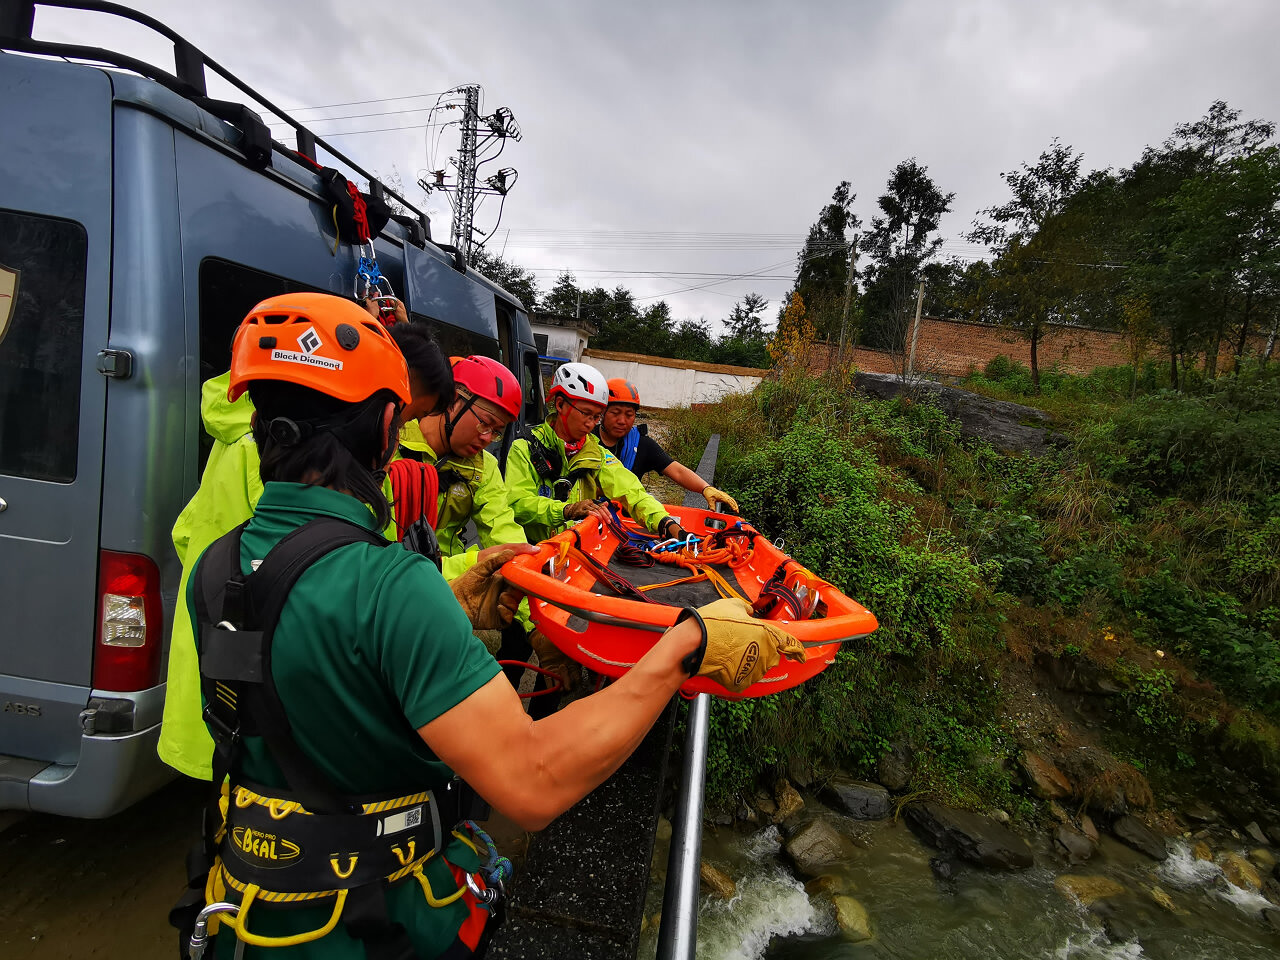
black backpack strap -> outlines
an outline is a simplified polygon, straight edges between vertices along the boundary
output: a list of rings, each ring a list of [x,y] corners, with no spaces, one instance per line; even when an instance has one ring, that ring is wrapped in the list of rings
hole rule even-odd
[[[289,785],[307,808],[319,812],[342,812],[347,806],[323,772],[298,748],[271,674],[271,637],[293,585],[309,566],[337,548],[360,542],[385,548],[389,541],[366,528],[336,518],[322,517],[302,525],[281,540],[252,574],[242,575],[239,558],[240,527],[210,547],[196,569],[202,681],[206,702],[206,718],[215,734],[215,783],[232,772],[240,737],[247,735],[261,735]]]

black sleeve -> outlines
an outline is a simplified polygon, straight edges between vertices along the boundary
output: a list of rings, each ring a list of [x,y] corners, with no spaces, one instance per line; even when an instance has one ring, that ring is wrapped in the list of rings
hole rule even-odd
[[[642,477],[650,470],[661,473],[673,460],[657,442],[647,436],[640,436],[633,471],[638,477]]]

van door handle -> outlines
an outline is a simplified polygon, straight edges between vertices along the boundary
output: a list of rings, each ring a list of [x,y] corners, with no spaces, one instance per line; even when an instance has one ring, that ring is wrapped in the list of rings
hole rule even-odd
[[[0,513],[4,512],[8,507],[7,501],[2,497],[0,497]]]

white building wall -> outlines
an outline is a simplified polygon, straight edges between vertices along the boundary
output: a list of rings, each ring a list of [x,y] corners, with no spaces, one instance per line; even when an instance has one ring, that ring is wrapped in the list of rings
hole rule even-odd
[[[732,393],[748,393],[763,380],[760,376],[737,375],[671,367],[634,361],[623,361],[588,355],[582,360],[600,370],[607,379],[622,377],[632,382],[638,390],[643,405],[661,408],[685,407],[695,403],[714,402]]]
[[[587,342],[581,332],[575,329],[534,323],[532,327],[534,335],[547,335],[547,348],[546,355],[558,357],[564,357],[574,361],[580,361]]]

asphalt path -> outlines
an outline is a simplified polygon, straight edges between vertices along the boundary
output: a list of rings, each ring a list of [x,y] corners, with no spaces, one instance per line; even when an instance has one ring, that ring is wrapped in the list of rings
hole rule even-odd
[[[89,958],[177,958],[177,935],[167,924],[167,912],[183,891],[185,853],[198,836],[200,808],[207,785],[181,778],[120,814],[104,820],[80,820],[37,814],[0,819],[0,952],[4,960],[66,960]]]

